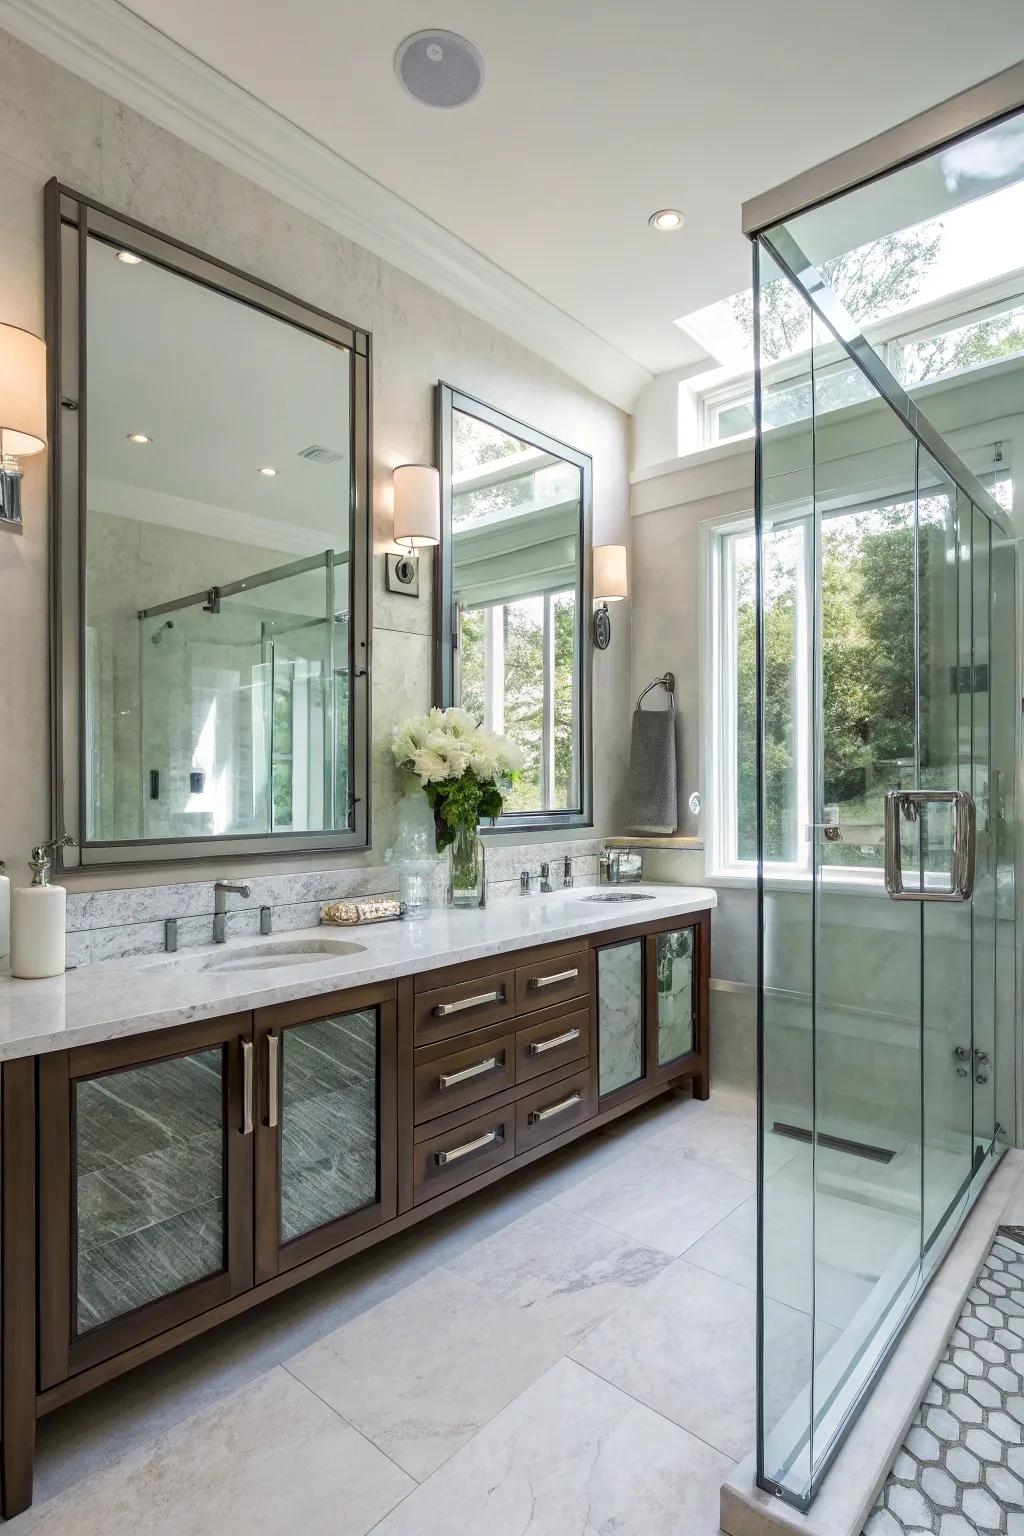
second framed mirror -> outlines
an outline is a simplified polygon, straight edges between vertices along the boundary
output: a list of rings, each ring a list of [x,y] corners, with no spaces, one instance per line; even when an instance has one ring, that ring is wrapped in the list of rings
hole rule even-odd
[[[524,753],[525,766],[495,830],[504,831],[592,825],[592,795],[589,625],[592,468],[590,456],[442,382],[436,390],[437,458],[441,479],[441,538],[436,596],[436,694],[442,707],[459,703],[489,727],[510,737]]]

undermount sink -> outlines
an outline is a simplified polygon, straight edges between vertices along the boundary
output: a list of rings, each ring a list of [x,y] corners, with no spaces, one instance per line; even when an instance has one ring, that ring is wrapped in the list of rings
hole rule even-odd
[[[226,946],[223,951],[166,955],[144,967],[148,970],[173,968],[181,971],[210,972],[259,971],[316,964],[328,960],[365,952],[365,946],[348,940],[311,938],[248,944],[243,947]]]
[[[618,903],[642,901],[655,899],[650,893],[615,891],[606,891],[579,898],[582,901],[600,903]]]

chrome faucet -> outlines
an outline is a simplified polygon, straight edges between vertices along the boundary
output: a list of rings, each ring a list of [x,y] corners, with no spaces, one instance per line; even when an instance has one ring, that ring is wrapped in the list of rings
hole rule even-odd
[[[550,881],[550,868],[548,862],[543,862],[540,867],[540,889],[541,893],[549,893],[553,890]]]
[[[527,897],[533,893],[533,876],[529,870],[522,870],[520,877],[520,894]]]
[[[574,880],[572,860],[571,856],[565,856],[563,867],[563,888],[573,888],[574,884]]]
[[[226,924],[227,907],[225,898],[229,894],[235,894],[247,899],[251,896],[250,885],[245,881],[236,882],[218,881],[214,883],[215,909],[213,924],[213,942],[224,943],[227,937]]]

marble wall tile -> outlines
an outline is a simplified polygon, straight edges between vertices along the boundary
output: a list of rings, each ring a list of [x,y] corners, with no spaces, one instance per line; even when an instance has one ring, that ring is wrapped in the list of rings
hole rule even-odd
[[[567,856],[573,858],[574,876],[581,884],[585,861],[590,861],[585,867],[595,875],[601,844],[588,830],[583,829],[580,837],[548,841],[511,841],[505,836],[485,838],[488,881],[518,881],[521,870],[525,868],[536,874],[542,862],[549,862],[552,884],[561,884],[563,859]]]
[[[417,1480],[426,1477],[564,1353],[566,1340],[556,1329],[486,1295],[450,1271],[440,1270],[417,1282],[290,1361],[287,1369]]]
[[[718,1488],[732,1469],[732,1460],[565,1359],[527,1390],[383,1521],[374,1536],[522,1536],[565,1536],[569,1533],[617,1533],[621,1536],[715,1536],[718,1530]]]

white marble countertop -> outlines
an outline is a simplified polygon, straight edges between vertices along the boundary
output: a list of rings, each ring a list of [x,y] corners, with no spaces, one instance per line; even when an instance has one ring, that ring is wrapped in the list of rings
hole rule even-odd
[[[530,947],[715,907],[718,899],[712,888],[650,883],[625,886],[621,891],[649,896],[650,900],[605,904],[584,901],[598,886],[497,901],[485,910],[441,910],[423,919],[344,929],[322,927],[187,949],[173,956],[145,956],[86,965],[57,978],[30,982],[0,975],[0,1061],[102,1041],[408,975]],[[331,939],[360,946],[358,952],[268,966],[273,947]],[[208,963],[222,964],[231,957],[232,970],[203,969]],[[258,968],[243,968],[249,954],[261,962]],[[603,887],[605,894],[621,888]]]

